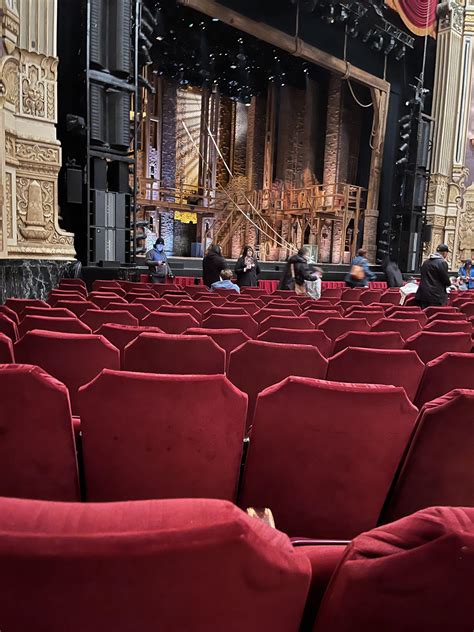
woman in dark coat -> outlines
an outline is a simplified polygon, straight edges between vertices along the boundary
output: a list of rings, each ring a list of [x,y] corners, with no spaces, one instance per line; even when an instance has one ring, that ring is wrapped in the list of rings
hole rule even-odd
[[[221,247],[218,245],[211,244],[203,260],[203,284],[210,288],[212,284],[220,280],[220,272],[228,267],[224,258],[221,252]]]
[[[239,287],[257,287],[258,283],[257,277],[260,273],[260,268],[255,256],[253,248],[250,246],[246,245],[243,249],[241,257],[237,261],[235,268],[235,271]]]
[[[299,249],[297,254],[289,258],[284,269],[278,288],[280,290],[295,290],[299,293],[303,293],[304,291],[299,292],[295,289],[297,285],[299,290],[299,288],[304,288],[305,281],[309,280],[313,280],[312,273],[308,265],[309,253],[308,249],[303,247]]]

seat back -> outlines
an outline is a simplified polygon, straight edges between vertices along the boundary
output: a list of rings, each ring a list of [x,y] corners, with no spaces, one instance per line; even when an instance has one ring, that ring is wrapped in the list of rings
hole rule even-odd
[[[24,336],[27,332],[34,330],[41,330],[59,332],[64,332],[78,334],[90,334],[91,330],[89,326],[74,316],[70,318],[56,317],[51,318],[44,316],[38,316],[28,315],[23,318],[18,327],[18,333],[20,338]]]
[[[394,292],[386,291],[381,296],[379,300],[382,303],[386,303],[394,305],[399,305],[400,303],[401,295],[399,291],[398,292]]]
[[[269,386],[278,382],[289,376],[295,375],[325,379],[327,369],[327,361],[315,347],[300,345],[281,344],[251,340],[232,352],[229,359],[227,375],[234,385],[247,394],[249,398],[247,424],[247,428],[251,425],[257,398],[259,393]]]
[[[103,337],[92,334],[73,334],[61,332],[37,331],[31,331],[17,342],[14,349],[16,361],[20,363],[37,365],[66,385],[69,391],[73,413],[77,415],[77,392],[79,387],[89,382],[104,368],[120,369],[120,355],[118,350],[107,340]]]
[[[224,501],[192,499],[95,504],[61,504],[0,498],[0,564],[2,569],[0,583],[3,626],[14,632],[33,630],[39,620],[43,629],[52,632],[156,631],[179,632],[194,630],[217,630],[231,632],[271,630],[277,632],[297,630],[305,604],[311,576],[310,564],[304,553],[294,550],[285,535],[245,514],[232,504]],[[80,602],[88,605],[78,609]]]
[[[235,500],[241,460],[247,400],[223,375],[157,375],[106,370],[79,392],[84,466],[88,501],[94,502],[162,498],[218,498]]]
[[[248,314],[244,316],[224,315],[215,315],[205,318],[202,323],[202,327],[214,329],[223,329],[228,328],[235,329],[239,329],[245,333],[250,338],[255,338],[258,333],[258,323]]]
[[[414,351],[395,349],[388,350],[382,349],[348,347],[329,359],[327,379],[336,382],[376,384],[384,384],[404,387],[409,400],[414,401],[424,370],[424,365]]]
[[[4,315],[8,317],[9,318],[18,325],[20,321],[19,315],[14,311],[5,305],[0,305],[0,315]]]
[[[164,332],[170,334],[180,334],[190,327],[198,327],[200,323],[191,314],[158,312],[153,312],[146,316],[142,321],[142,326],[151,326],[160,328]]]
[[[97,335],[103,336],[114,346],[120,351],[122,368],[123,368],[124,352],[125,347],[132,341],[136,339],[141,333],[163,333],[159,328],[153,327],[124,325],[113,323],[109,323],[101,326],[97,331]]]
[[[139,304],[123,303],[125,304],[112,302],[105,307],[105,311],[125,311],[129,313],[138,320],[139,324],[144,317],[146,317],[151,311],[143,305]]]
[[[414,425],[417,413],[402,388],[390,386],[346,384],[291,377],[265,390],[258,399],[239,501],[240,506],[271,507],[276,523],[288,535],[336,539],[350,539],[363,531],[374,527]]]
[[[165,299],[161,298],[139,298],[133,298],[132,304],[137,304],[144,305],[148,310],[152,312],[154,311],[163,305],[171,306],[171,303]]]
[[[379,302],[382,294],[384,290],[374,290],[370,289],[362,292],[360,296],[361,302],[365,305],[369,305],[373,303]]]
[[[45,308],[43,307],[34,307],[28,306],[23,310],[22,315],[22,319],[26,316],[45,316],[49,318],[76,318],[76,315],[71,311],[65,308],[59,307],[52,308],[52,307]]]
[[[331,355],[333,343],[322,331],[314,329],[308,329],[302,330],[296,329],[274,328],[270,328],[258,336],[257,340],[261,340],[266,342],[308,345],[316,347],[325,358]]]
[[[189,306],[194,307],[202,316],[206,312],[213,307],[213,303],[211,301],[186,299],[182,299],[178,304],[180,306]]]
[[[97,331],[102,325],[111,323],[134,326],[138,326],[139,322],[137,318],[132,314],[125,310],[110,310],[106,309],[100,310],[88,310],[82,315],[81,320],[88,325],[93,332]]]
[[[230,354],[232,351],[250,339],[245,333],[238,329],[220,329],[198,328],[191,328],[185,331],[186,335],[195,335],[207,336],[213,340],[220,347],[226,352],[226,366]]]
[[[468,321],[462,320],[446,320],[434,319],[433,321],[428,323],[424,328],[425,331],[444,332],[442,333],[461,332],[471,334],[473,334],[474,332],[472,324]]]
[[[352,632],[356,630],[393,632],[425,630],[429,628],[433,632],[443,632],[447,630],[468,630],[472,625],[472,602],[474,530],[474,508],[434,507],[361,535],[350,544],[342,561],[338,567],[324,596],[313,632]],[[403,590],[403,607],[400,606],[400,594]]]
[[[318,327],[320,323],[329,318],[342,318],[342,314],[338,310],[334,309],[320,310],[313,310],[311,309],[304,312],[305,317],[309,318],[315,327]]]
[[[212,306],[204,313],[203,318],[215,315],[229,315],[244,316],[249,314],[243,307],[232,306],[234,307],[221,306],[223,307],[216,306]]]
[[[147,333],[142,333],[127,345],[124,351],[123,365],[125,370],[141,372],[171,374],[205,374],[209,375],[225,373],[226,352],[215,343],[210,337]]]
[[[464,313],[468,318],[471,318],[474,314],[474,302],[469,302],[471,303],[466,303],[460,306],[460,311]],[[8,300],[7,303],[8,305]]]
[[[371,332],[398,332],[404,340],[406,340],[415,334],[421,331],[422,327],[418,321],[419,320],[400,320],[387,318],[383,318],[372,325]]]
[[[375,349],[403,349],[405,343],[399,332],[377,332],[372,331],[368,332],[349,332],[337,338],[334,344],[333,355],[349,347],[359,347]]]
[[[62,501],[80,501],[77,461],[68,391],[64,385],[37,366],[18,364],[11,365],[0,365],[0,425],[1,429],[0,448],[0,496],[7,496]]]
[[[474,507],[474,479],[472,475],[472,466],[474,462],[474,390],[466,390],[458,389],[426,404],[421,412],[415,432],[397,478],[383,512],[382,521],[386,522],[398,519],[425,508],[436,505],[442,505]]]
[[[164,305],[159,307],[156,311],[158,313],[181,314],[189,314],[199,322],[201,322],[202,318],[201,312],[197,309],[191,306],[187,305]]]
[[[474,354],[470,353],[461,353],[447,352],[431,361],[426,364],[425,369],[415,401],[416,406],[420,409],[426,403],[444,395],[455,389],[474,389]]]
[[[466,333],[442,333],[427,331],[424,330],[414,335],[406,341],[405,348],[415,350],[418,354],[420,358],[425,364],[430,361],[446,352],[450,351],[455,352],[470,353],[472,345],[471,335]]]
[[[329,317],[318,326],[330,339],[334,341],[343,334],[352,331],[370,331],[370,326],[365,318],[339,318]]]
[[[424,312],[420,311],[408,312],[410,311],[399,311],[398,310],[390,312],[389,317],[391,319],[413,320],[417,320],[423,328],[427,324],[428,320]]]
[[[258,310],[253,316],[254,320],[260,324],[263,321],[270,316],[280,316],[293,317],[294,313],[290,309],[280,308],[266,307]]]
[[[379,320],[384,317],[384,313],[381,309],[380,311],[360,309],[356,309],[351,311],[351,312],[347,314],[350,318],[361,318],[367,320],[370,326]]]
[[[48,305],[45,301],[36,299],[25,299],[13,298],[9,298],[5,301],[5,305],[9,308],[14,311],[19,315],[23,312],[24,308],[28,306],[32,306],[43,307],[48,308]]]
[[[0,332],[0,364],[8,364],[14,362],[14,355],[13,342],[10,337]]]
[[[74,314],[79,318],[89,309],[97,309],[96,305],[90,301],[64,300],[56,301],[55,308],[66,309],[70,311]]]
[[[18,327],[15,321],[9,318],[6,314],[0,312],[0,332],[7,336],[14,342],[18,339]]]
[[[259,324],[259,334],[260,334],[271,328],[300,329],[310,329],[314,327],[313,322],[306,316],[277,316],[273,315],[268,317]]]

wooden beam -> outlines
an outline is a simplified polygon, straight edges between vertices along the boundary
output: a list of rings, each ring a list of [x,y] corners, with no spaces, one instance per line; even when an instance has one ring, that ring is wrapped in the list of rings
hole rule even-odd
[[[384,92],[388,92],[390,87],[389,83],[382,79],[344,61],[309,44],[298,38],[293,37],[275,28],[261,22],[255,21],[219,4],[213,0],[178,0],[178,3],[191,8],[205,14],[268,43],[304,60],[318,65],[369,87],[375,87]]]

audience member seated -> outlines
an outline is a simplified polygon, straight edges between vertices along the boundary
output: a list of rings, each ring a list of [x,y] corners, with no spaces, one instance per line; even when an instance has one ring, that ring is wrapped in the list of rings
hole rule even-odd
[[[233,273],[231,269],[225,269],[220,272],[220,280],[215,282],[211,284],[210,288],[211,292],[222,290],[231,290],[235,292],[240,293],[240,287],[236,284],[232,282]]]

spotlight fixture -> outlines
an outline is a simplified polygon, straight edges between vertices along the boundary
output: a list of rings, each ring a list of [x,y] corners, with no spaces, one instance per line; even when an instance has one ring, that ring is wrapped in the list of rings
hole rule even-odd
[[[405,56],[406,52],[406,46],[404,45],[402,45],[397,52],[395,56],[395,58],[398,62],[399,61]]]
[[[396,162],[396,166],[401,166],[407,163],[408,163],[408,157],[406,156],[404,156],[397,161]]]
[[[370,46],[372,50],[378,51],[382,50],[383,44],[384,44],[384,40],[383,36],[379,33],[375,33],[372,37],[371,45]]]
[[[392,36],[391,36],[383,51],[385,55],[389,55],[395,48],[396,44],[396,41],[394,37]]]
[[[351,23],[347,25],[347,35],[352,38],[357,38],[359,34],[359,24],[357,20],[356,20]]]
[[[373,29],[370,29],[370,30],[366,32],[362,38],[363,43],[367,43],[371,38],[374,32]]]
[[[322,19],[327,23],[329,24],[333,24],[336,20],[336,9],[334,4],[332,3],[327,3],[325,7],[322,15]]]

